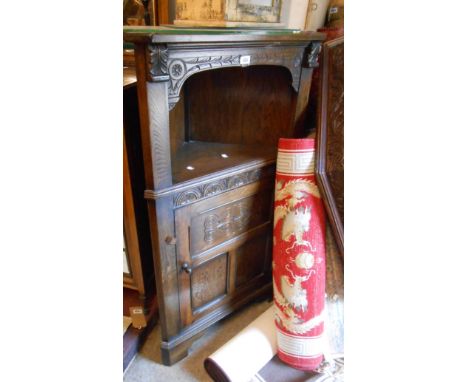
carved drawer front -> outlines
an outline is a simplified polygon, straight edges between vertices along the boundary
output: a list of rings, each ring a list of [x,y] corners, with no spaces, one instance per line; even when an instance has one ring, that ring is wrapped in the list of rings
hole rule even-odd
[[[207,250],[216,246],[230,239],[248,231],[270,220],[272,197],[272,192],[259,192],[260,183],[254,183],[254,184],[237,189],[217,197],[210,198],[202,202],[194,204],[187,212],[190,216],[189,229],[189,248],[192,257],[196,257]]]
[[[267,221],[269,217],[270,199],[260,194],[256,194],[227,204],[223,206],[206,211],[206,212],[192,218],[190,234],[190,246],[192,255],[196,255],[222,242],[249,230]]]
[[[177,242],[176,248],[177,254],[180,310],[182,325],[186,326],[220,308],[229,307],[237,298],[244,297],[255,290],[255,288],[265,284],[265,280],[269,278],[271,259],[271,221],[273,185],[269,179],[248,185],[176,210],[175,215]]]

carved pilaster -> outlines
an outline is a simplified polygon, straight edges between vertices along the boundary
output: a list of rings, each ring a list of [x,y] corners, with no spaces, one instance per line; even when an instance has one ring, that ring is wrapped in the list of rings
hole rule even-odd
[[[321,50],[321,42],[314,42],[308,47],[306,57],[306,61],[304,66],[308,68],[317,68],[319,65],[318,61],[320,52]]]
[[[157,82],[168,81],[170,77],[168,71],[168,55],[169,57],[167,46],[159,44],[149,44],[148,47],[148,69],[150,80]]]

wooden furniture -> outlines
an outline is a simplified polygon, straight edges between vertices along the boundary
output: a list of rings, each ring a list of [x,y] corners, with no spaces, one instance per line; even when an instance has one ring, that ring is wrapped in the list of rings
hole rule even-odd
[[[147,309],[148,297],[155,290],[154,271],[151,243],[149,231],[149,220],[147,214],[146,202],[142,196],[145,188],[143,170],[143,160],[138,113],[138,104],[136,88],[136,76],[134,68],[129,67],[124,69],[123,106],[124,111],[123,168],[123,205],[124,217],[123,221],[124,233],[124,268],[127,260],[127,273],[124,269],[123,281],[124,287],[137,291],[141,306]],[[123,314],[129,315],[129,311]]]
[[[136,76],[133,56],[128,51],[125,58],[131,58],[124,67],[123,84],[124,128],[123,162],[124,242],[124,277],[123,300],[123,316],[130,316],[130,307],[143,307],[148,326],[139,329],[132,326],[128,328],[123,337],[123,369],[125,370],[148,335],[156,321],[157,305],[151,243],[147,213],[146,202],[143,197],[144,187],[143,162],[141,144],[136,86]]]
[[[319,107],[319,114],[317,136],[317,159],[316,168],[320,187],[327,213],[340,253],[344,256],[344,36],[324,43],[322,59]]]
[[[313,70],[316,66],[323,35],[318,33],[306,33],[229,30],[183,30],[179,28],[125,29],[124,40],[134,43],[146,188],[145,195],[148,205],[162,337],[162,357],[164,364],[170,365],[185,356],[192,341],[200,336],[207,327],[255,298],[271,295],[271,256],[272,204],[277,141],[279,137],[305,136],[304,120]]]

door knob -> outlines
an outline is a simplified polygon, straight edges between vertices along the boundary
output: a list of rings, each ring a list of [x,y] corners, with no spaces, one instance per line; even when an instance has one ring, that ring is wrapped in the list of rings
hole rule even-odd
[[[187,262],[184,262],[181,267],[182,270],[189,274],[191,274],[192,273],[192,269]]]

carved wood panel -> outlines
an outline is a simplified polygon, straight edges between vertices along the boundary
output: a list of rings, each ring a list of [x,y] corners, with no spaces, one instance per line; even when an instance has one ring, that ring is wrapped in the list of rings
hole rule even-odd
[[[171,110],[179,100],[179,96],[182,86],[187,79],[194,74],[203,71],[226,67],[245,67],[251,65],[269,65],[284,66],[291,72],[292,80],[291,84],[295,91],[298,92],[302,65],[309,68],[317,66],[318,55],[320,51],[320,43],[314,42],[308,46],[297,44],[292,46],[264,47],[219,47],[205,50],[203,55],[195,55],[188,50],[169,48],[167,44],[149,44],[147,52],[148,80],[157,82],[168,81],[168,93],[169,109]]]
[[[215,181],[209,181],[200,184],[194,187],[189,187],[180,192],[176,192],[174,195],[174,206],[176,207],[185,206],[206,198],[214,196],[241,186],[253,183],[264,177],[270,176],[274,174],[274,167],[271,166],[267,168],[258,168],[238,174],[229,176]],[[146,192],[146,197],[151,198],[155,198],[154,194],[150,192]]]
[[[227,283],[227,253],[223,253],[212,260],[204,263],[200,266],[194,269],[191,278],[191,293],[192,309],[194,310],[201,307],[220,296],[226,293]]]
[[[267,178],[175,210],[177,261],[179,268],[178,276],[181,319],[183,326],[189,325],[207,315],[221,304],[225,304],[225,298],[235,298],[237,285],[244,284],[262,272],[261,267],[268,268],[271,262],[266,259],[270,253],[268,245],[271,234],[272,206],[272,182]],[[258,282],[264,286],[265,280],[258,278]],[[217,298],[224,294],[228,294],[224,299]],[[236,268],[239,279],[236,284]],[[236,260],[240,261],[237,269]],[[219,257],[226,257],[221,261]]]
[[[257,194],[227,204],[220,207],[210,209],[197,215],[192,217],[190,225],[190,245],[192,257],[197,254],[246,231],[268,221],[271,204],[271,199],[267,195]]]

